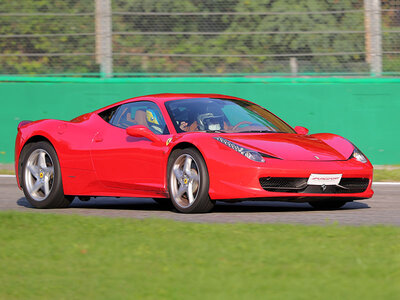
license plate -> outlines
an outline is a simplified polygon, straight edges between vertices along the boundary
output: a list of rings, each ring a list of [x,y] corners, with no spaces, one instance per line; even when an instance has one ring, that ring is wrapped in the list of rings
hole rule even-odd
[[[311,174],[308,180],[307,184],[310,185],[337,185],[339,184],[342,177],[342,174]]]

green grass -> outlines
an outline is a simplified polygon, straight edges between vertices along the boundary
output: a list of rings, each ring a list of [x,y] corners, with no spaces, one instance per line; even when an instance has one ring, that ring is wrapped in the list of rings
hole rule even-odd
[[[14,170],[4,169],[0,169],[0,174],[3,175],[15,175],[15,171]]]
[[[396,168],[390,169],[375,169],[374,172],[374,181],[383,181],[381,182],[388,181],[386,182],[391,181],[400,182],[400,167]]]
[[[202,224],[153,219],[138,220],[114,218],[89,217],[36,213],[0,212],[0,299],[324,299],[398,299],[400,292],[400,228],[385,226],[361,227],[350,227],[335,225],[318,226],[249,224]]]

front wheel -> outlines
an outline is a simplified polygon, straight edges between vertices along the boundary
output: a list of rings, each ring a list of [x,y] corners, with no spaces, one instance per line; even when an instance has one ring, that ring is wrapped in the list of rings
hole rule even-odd
[[[199,152],[195,149],[189,148],[176,150],[170,156],[168,167],[168,175],[169,191],[171,198],[171,202],[178,211],[184,213],[199,213],[208,212],[212,210],[216,202],[210,199],[208,194],[209,188],[209,179],[207,167],[203,158]]]
[[[26,198],[31,205],[37,208],[61,208],[69,206],[71,199],[64,196],[62,184],[61,171],[57,155],[52,145],[46,142],[39,142],[30,146],[28,145],[23,154],[22,159],[22,187]]]

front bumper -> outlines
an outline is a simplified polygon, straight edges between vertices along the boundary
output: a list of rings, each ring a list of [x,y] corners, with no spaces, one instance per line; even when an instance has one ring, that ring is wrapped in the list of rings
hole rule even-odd
[[[214,200],[242,199],[288,200],[286,201],[306,202],[312,199],[322,198],[337,197],[351,199],[371,198],[373,194],[372,186],[373,167],[369,162],[365,163],[361,163],[354,159],[343,161],[289,161],[274,159],[266,159],[265,163],[254,162],[247,159],[240,159],[232,163],[228,163],[220,161],[212,161],[207,163],[209,171],[210,181],[210,188],[209,190],[210,198]],[[368,180],[366,189],[362,189],[363,191],[354,193],[348,190],[330,186],[325,189],[314,186],[309,186],[301,190],[295,192],[291,191],[269,191],[264,189],[260,183],[260,178],[272,177],[297,178],[307,178],[312,174],[342,174],[342,179],[361,178]]]

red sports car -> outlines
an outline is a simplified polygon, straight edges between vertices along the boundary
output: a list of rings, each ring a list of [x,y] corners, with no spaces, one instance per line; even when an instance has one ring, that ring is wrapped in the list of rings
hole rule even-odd
[[[217,201],[270,200],[306,202],[319,209],[336,209],[350,201],[372,197],[372,165],[359,149],[346,139],[337,135],[326,133],[308,135],[308,130],[302,126],[293,128],[272,113],[256,104],[236,97],[214,94],[156,94],[128,99],[67,121],[55,120],[24,121],[19,124],[15,150],[15,163],[18,185],[24,191],[26,198],[34,207],[41,208],[67,207],[77,195],[82,201],[94,196],[129,197],[150,197],[159,202],[171,202],[179,212],[190,213],[211,211]]]

